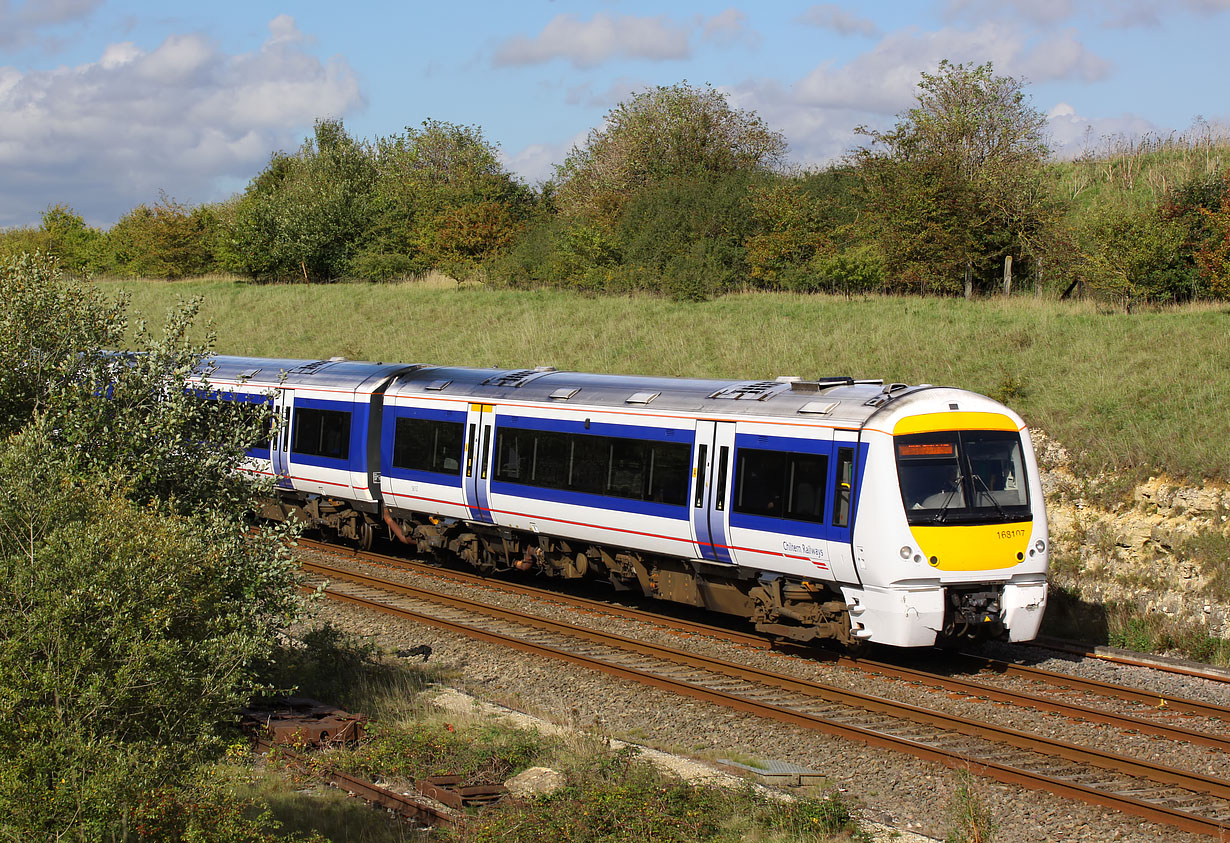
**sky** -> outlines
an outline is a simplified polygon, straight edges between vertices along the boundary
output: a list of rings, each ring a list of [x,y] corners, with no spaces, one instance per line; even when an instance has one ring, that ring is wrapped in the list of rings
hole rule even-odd
[[[396,134],[430,119],[478,126],[498,146],[509,169],[531,185],[543,181],[615,105],[656,84],[712,84],[738,108],[754,111],[788,140],[790,165],[802,168],[832,164],[860,142],[855,127],[889,128],[914,103],[919,79],[942,61],[993,65],[996,72],[1023,80],[1032,105],[1046,116],[1055,155],[1072,157],[1116,139],[1230,127],[1230,0],[872,0],[826,3],[605,0],[489,2],[218,0],[192,4],[163,0],[0,0],[0,228],[35,224],[50,205],[68,204],[93,225],[106,228],[135,206],[167,196],[187,205],[218,201],[242,191],[276,151],[296,151],[318,118],[340,118],[353,136],[369,139]]]

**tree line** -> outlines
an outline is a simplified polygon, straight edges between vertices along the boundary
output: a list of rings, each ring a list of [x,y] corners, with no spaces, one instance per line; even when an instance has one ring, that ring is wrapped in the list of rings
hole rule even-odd
[[[1075,162],[1053,160],[1045,135],[1046,118],[1031,105],[1021,80],[997,75],[991,65],[943,64],[921,77],[915,103],[886,131],[858,128],[863,144],[822,170],[789,169],[785,139],[752,111],[734,108],[719,90],[685,83],[649,89],[617,105],[541,186],[528,187],[502,166],[498,149],[478,127],[435,121],[372,141],[352,137],[339,120],[321,120],[297,152],[275,154],[242,194],[220,203],[185,208],[167,196],[131,211],[106,233],[90,227],[66,205],[49,208],[39,226],[0,233],[0,254],[39,248],[56,254],[73,273],[168,278],[226,271],[257,282],[325,282],[346,279],[395,280],[430,271],[512,287],[554,286],[598,293],[646,292],[699,300],[737,289],[973,295],[1024,289],[1061,296],[1078,289],[1121,301],[1167,302],[1230,297],[1230,180],[1223,168],[1230,145],[1206,136],[1202,160],[1192,144],[1178,143],[1140,153],[1136,170],[1184,164],[1166,179],[1117,179],[1094,152]]]

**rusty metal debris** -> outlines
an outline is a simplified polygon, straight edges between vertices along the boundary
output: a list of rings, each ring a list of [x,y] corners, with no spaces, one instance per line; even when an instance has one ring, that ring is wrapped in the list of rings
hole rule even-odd
[[[266,738],[274,744],[286,746],[320,746],[358,742],[363,738],[368,717],[362,714],[351,714],[335,706],[330,706],[306,697],[283,697],[274,699],[268,708],[241,709],[243,728],[259,738]]]
[[[296,768],[365,801],[392,811],[406,818],[430,825],[457,826],[462,820],[453,810],[436,806],[319,764],[283,745],[275,745],[266,739],[257,739],[257,748],[265,752],[276,751],[280,757]]]
[[[458,809],[471,806],[488,804],[497,801],[509,792],[505,785],[481,785],[463,786],[464,776],[432,776],[415,783],[415,787],[422,794],[452,808]]]

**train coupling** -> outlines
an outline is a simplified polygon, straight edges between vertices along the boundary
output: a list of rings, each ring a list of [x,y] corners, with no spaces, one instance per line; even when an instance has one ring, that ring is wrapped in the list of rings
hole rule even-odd
[[[948,609],[944,632],[945,637],[967,636],[972,637],[996,637],[1003,632],[1002,613],[1002,590],[998,588],[982,588],[976,589],[948,589]]]

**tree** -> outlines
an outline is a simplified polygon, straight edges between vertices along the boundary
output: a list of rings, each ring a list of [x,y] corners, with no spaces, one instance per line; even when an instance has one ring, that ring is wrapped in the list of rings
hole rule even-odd
[[[119,274],[136,277],[175,279],[202,274],[213,267],[217,220],[214,211],[208,206],[188,208],[163,193],[153,206],[140,205],[121,218],[106,235],[113,259],[113,269]]]
[[[219,748],[220,729],[260,683],[258,668],[280,631],[300,612],[296,571],[279,532],[267,528],[251,535],[245,516],[262,489],[235,470],[247,447],[269,436],[269,414],[251,413],[240,402],[210,401],[183,389],[184,378],[209,352],[186,339],[195,308],[190,303],[171,316],[162,337],[137,324],[135,352],[104,353],[126,336],[125,301],[108,302],[88,285],[66,279],[52,258],[26,255],[1,266],[0,404],[5,410],[0,430],[0,613],[0,835],[12,839],[122,839],[151,791],[177,787]]]
[[[858,249],[854,235],[855,225],[859,215],[857,176],[848,166],[833,166],[823,170],[773,178],[754,188],[751,196],[752,232],[745,241],[749,273],[758,285],[770,289],[820,290],[830,288],[817,275],[818,263],[849,268],[855,263],[868,260],[867,247],[862,247],[861,259],[845,253],[852,248]]]
[[[871,230],[880,243],[891,273],[916,281],[923,290],[956,290],[968,266],[985,287],[992,282],[1006,254],[1019,259],[1033,255],[1036,240],[1051,217],[1042,183],[1043,163],[1049,153],[1044,136],[1045,117],[1028,103],[1021,80],[995,75],[991,63],[971,67],[942,61],[936,74],[922,74],[916,106],[901,116],[892,131],[881,132],[862,127],[858,131],[870,138],[870,145],[853,153],[851,161],[861,173],[871,214]]]
[[[328,281],[343,277],[359,243],[372,221],[372,194],[377,169],[369,146],[350,137],[339,120],[318,120],[313,137],[305,142],[296,155],[275,154],[266,168],[251,183],[237,206],[231,231],[220,245],[224,267],[261,281]]]
[[[98,272],[103,267],[104,237],[102,232],[87,225],[84,218],[67,205],[55,204],[42,213],[39,231],[43,236],[39,248],[57,256],[63,266],[76,275],[88,277]]]
[[[409,128],[403,133],[378,140],[375,155],[377,169],[372,224],[354,264],[354,274],[378,280],[435,268],[458,273],[510,244],[534,206],[532,192],[501,166],[498,147],[486,140],[480,128],[427,119],[419,129]]]
[[[725,95],[709,86],[693,87],[686,82],[649,89],[618,105],[607,114],[603,126],[590,131],[584,147],[574,147],[555,175],[555,202],[565,216],[587,217],[610,223],[617,219],[629,197],[644,187],[667,180],[722,176],[771,169],[780,163],[787,148],[782,134],[770,130],[754,112],[732,108]]]

